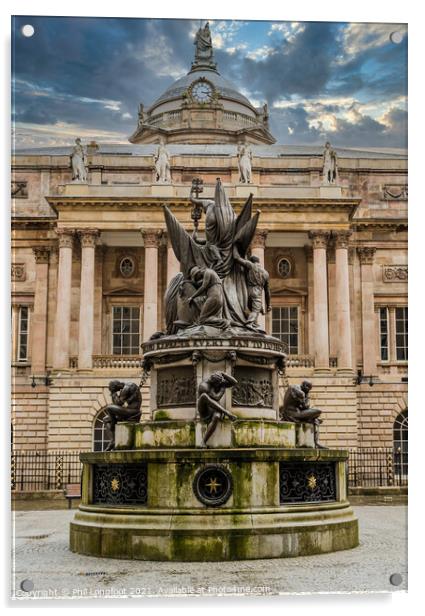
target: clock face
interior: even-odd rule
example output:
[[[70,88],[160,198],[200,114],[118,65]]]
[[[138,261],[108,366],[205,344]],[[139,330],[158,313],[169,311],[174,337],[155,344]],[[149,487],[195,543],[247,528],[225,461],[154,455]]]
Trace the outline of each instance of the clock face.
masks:
[[[212,101],[213,92],[212,88],[210,84],[205,82],[198,82],[193,85],[192,90],[192,98],[196,101],[200,103],[204,103]]]

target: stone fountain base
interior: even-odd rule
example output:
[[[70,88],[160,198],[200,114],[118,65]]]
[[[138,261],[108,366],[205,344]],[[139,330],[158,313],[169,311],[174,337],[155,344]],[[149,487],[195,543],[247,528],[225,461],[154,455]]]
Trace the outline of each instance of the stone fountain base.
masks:
[[[279,421],[279,374],[284,368],[283,344],[275,338],[256,336],[218,338],[198,339],[161,338],[144,344],[144,357],[151,367],[151,420],[139,424],[121,423],[116,427],[115,452],[83,453],[82,502],[70,529],[70,550],[86,555],[128,559],[184,561],[211,561],[286,557],[315,554],[351,548],[358,546],[358,523],[347,500],[346,469],[347,451],[314,449],[313,426]],[[239,384],[226,392],[221,403],[238,419],[219,423],[206,448],[202,447],[206,426],[196,415],[196,398],[198,385],[218,369],[233,375]]]
[[[85,555],[129,559],[176,561],[211,561],[287,557],[317,554],[352,548],[358,545],[358,524],[346,496],[346,452],[337,450],[262,448],[242,448],[205,450],[160,448],[81,454],[84,467],[82,504],[71,525],[70,536],[71,550]]]

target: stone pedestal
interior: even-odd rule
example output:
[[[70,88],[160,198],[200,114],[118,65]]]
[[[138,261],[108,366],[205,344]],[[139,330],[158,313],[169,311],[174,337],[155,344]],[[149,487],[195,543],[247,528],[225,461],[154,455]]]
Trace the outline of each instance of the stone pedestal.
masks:
[[[317,554],[358,546],[358,524],[347,499],[346,472],[347,451],[314,449],[313,427],[278,421],[278,379],[285,358],[280,341],[265,335],[221,337],[163,337],[143,344],[145,365],[151,364],[151,395],[153,419],[139,424],[121,422],[116,429],[116,450],[112,452],[83,453],[82,502],[70,528],[70,549],[91,556],[162,561],[216,561],[288,557]],[[202,447],[206,424],[196,416],[197,384],[218,369],[233,375],[239,383],[219,401],[239,419],[222,421],[208,441],[208,448]]]
[[[70,547],[72,551],[91,556],[162,561],[210,561],[289,557],[318,554],[356,547],[358,543],[358,524],[346,496],[345,463],[348,453],[341,451],[271,448],[258,449],[251,447],[236,449],[226,448],[213,450],[160,448],[81,454],[83,465],[82,502],[70,528]]]
[[[175,196],[175,190],[173,185],[171,184],[167,184],[157,183],[151,185],[151,192],[152,196],[159,197],[171,197]]]
[[[254,198],[255,197],[257,196],[259,191],[259,187],[257,185],[249,184],[240,184],[235,186],[235,195],[236,197],[240,197],[247,198],[252,193]]]
[[[196,418],[196,394],[198,385],[215,371],[222,371],[234,376],[239,384],[232,390],[228,389],[221,402],[224,408],[240,418],[277,420],[279,408],[277,363],[284,359],[283,344],[277,339],[270,337],[245,335],[240,337],[192,338],[166,337],[143,344],[145,360],[152,361],[150,406],[153,419],[184,419],[192,421]]]
[[[340,199],[342,196],[342,190],[340,186],[334,185],[323,185],[319,187],[319,194],[320,198],[325,199]]]
[[[234,422],[224,422],[218,425],[217,430],[208,442],[208,449],[216,448],[273,447],[289,448],[298,447],[314,447],[314,440],[313,427],[309,425],[300,426],[290,422],[267,420],[238,420]],[[167,447],[180,448],[201,448],[206,425],[199,420],[190,421],[180,420],[160,420],[158,421],[146,421],[139,424],[124,422],[117,424],[115,441],[117,450],[161,448]]]

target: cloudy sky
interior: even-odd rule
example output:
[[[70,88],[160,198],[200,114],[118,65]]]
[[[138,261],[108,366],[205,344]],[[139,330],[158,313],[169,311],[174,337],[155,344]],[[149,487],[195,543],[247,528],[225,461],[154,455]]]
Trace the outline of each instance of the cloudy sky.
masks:
[[[328,138],[334,145],[353,147],[407,147],[407,31],[404,25],[392,24],[244,21],[210,21],[216,60],[221,74],[228,79],[257,106],[269,103],[271,132],[281,144],[321,144]],[[12,109],[15,148],[71,144],[76,136],[101,141],[126,143],[136,124],[139,101],[148,106],[175,80],[188,72],[194,51],[193,39],[200,22],[187,20],[53,17],[19,17],[12,21]],[[24,24],[32,24],[36,31],[30,39],[23,36],[21,29]],[[401,43],[393,43],[389,35],[400,32]]]

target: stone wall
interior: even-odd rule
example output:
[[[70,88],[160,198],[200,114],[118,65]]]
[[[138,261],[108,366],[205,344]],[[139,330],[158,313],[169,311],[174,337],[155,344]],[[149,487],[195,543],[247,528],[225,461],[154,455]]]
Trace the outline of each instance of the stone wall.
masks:
[[[33,388],[28,384],[29,379],[19,378],[15,378],[12,388],[11,415],[13,447],[18,450],[37,451],[45,450],[47,447],[47,430],[48,414],[49,392],[48,388],[37,383],[37,387]]]
[[[407,384],[398,384],[376,383],[372,387],[367,384],[362,384],[358,389],[358,421],[359,441],[358,445],[362,447],[393,447],[393,427],[394,421],[399,413],[406,411],[408,407],[407,398]]]

